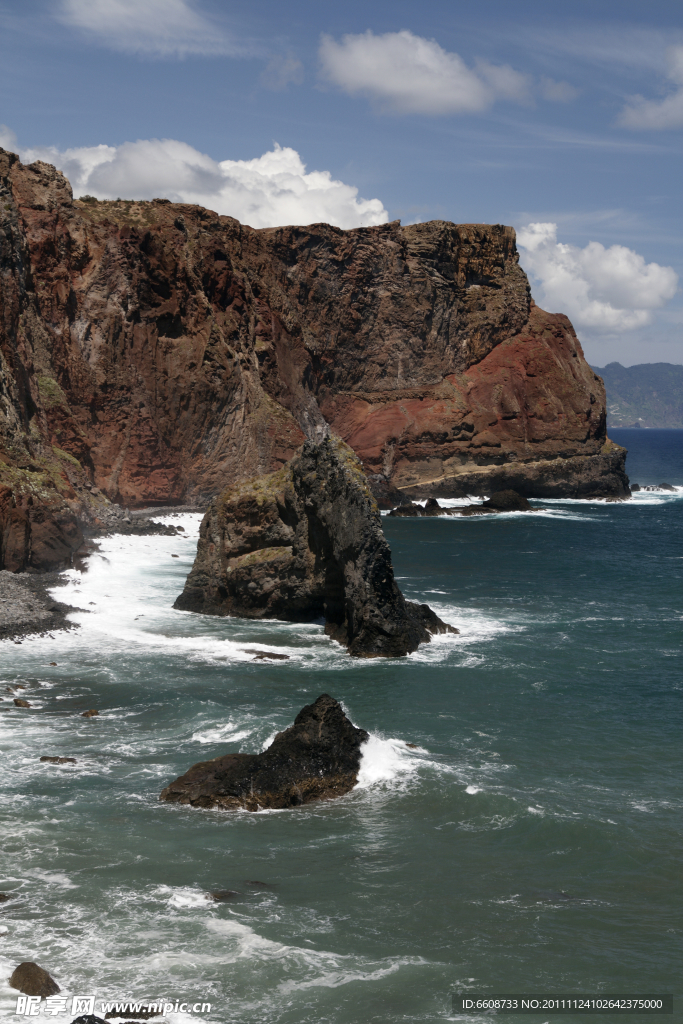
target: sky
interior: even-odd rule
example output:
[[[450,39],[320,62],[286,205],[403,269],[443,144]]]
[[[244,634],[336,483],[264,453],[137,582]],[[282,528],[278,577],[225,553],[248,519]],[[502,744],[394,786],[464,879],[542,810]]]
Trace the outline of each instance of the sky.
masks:
[[[466,0],[345,0],[345,4],[226,0],[0,0],[0,146],[18,153],[25,162],[43,158],[65,171],[77,196],[168,199],[198,203],[257,227],[324,221],[350,228],[398,220],[405,224],[437,219],[468,223],[504,223],[516,227],[521,260],[539,306],[571,317],[591,365],[683,362],[683,166],[683,6],[668,0],[573,0],[572,5],[554,0]]]

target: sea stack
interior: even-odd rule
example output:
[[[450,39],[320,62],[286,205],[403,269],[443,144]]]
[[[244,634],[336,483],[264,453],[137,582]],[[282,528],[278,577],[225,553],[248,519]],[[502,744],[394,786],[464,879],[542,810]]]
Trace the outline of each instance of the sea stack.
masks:
[[[406,601],[394,579],[389,546],[383,533],[378,506],[358,458],[340,438],[330,437],[320,442],[306,442],[296,456],[280,471],[231,486],[211,502],[202,522],[196,560],[174,608],[209,614],[305,622],[324,619],[326,632],[357,657],[402,657],[412,652],[434,634],[458,631],[440,620],[428,606]]]
[[[298,714],[292,726],[277,735],[270,746],[260,754],[232,753],[196,764],[162,791],[160,800],[204,808],[256,810],[270,808],[286,808],[340,796],[350,791],[356,783],[361,760],[361,744],[368,739],[368,733],[352,724],[337,701],[324,693],[312,704],[305,706]]]

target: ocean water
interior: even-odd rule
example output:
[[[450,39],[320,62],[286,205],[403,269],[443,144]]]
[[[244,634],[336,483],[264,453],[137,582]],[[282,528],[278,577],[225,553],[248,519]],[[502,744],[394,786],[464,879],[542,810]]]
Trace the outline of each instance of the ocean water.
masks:
[[[13,897],[0,906],[0,1014],[12,1020],[17,995],[5,982],[17,961],[34,960],[51,971],[67,996],[95,994],[98,1000],[210,1002],[210,1013],[169,1013],[170,1024],[204,1021],[256,1024],[387,1024],[452,1020],[451,992],[681,992],[681,810],[681,629],[683,625],[683,432],[612,431],[631,446],[628,468],[640,483],[677,483],[676,492],[648,492],[623,503],[536,500],[536,513],[458,519],[384,520],[400,585],[409,598],[424,600],[462,631],[398,661],[354,662],[319,627],[201,617],[171,609],[193,559],[200,516],[182,515],[187,538],[110,538],[82,571],[71,571],[58,596],[77,607],[75,632],[0,645],[0,743],[2,751],[0,889]],[[161,788],[195,762],[232,750],[257,751],[323,691],[340,699],[353,721],[371,731],[357,788],[341,800],[280,812],[220,813],[158,803]],[[255,648],[288,653],[287,662],[253,662]],[[32,709],[13,709],[11,689],[20,683]],[[220,904],[205,898],[209,889],[235,889],[234,899]],[[77,765],[41,764],[42,754],[77,757]]]

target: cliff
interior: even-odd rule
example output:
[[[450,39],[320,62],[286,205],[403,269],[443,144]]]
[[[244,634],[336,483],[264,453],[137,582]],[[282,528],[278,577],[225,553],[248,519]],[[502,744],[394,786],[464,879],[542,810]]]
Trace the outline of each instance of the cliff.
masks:
[[[69,182],[55,168],[41,162],[24,167],[15,155],[0,150],[0,488],[0,517],[5,535],[14,512],[25,522],[42,509],[65,549],[74,549],[79,523],[111,500],[133,507],[205,500],[229,483],[280,468],[307,438],[323,437],[328,426],[357,452],[377,495],[482,494],[510,486],[528,495],[625,495],[624,452],[606,442],[604,387],[586,362],[569,320],[535,308],[516,251],[514,230],[498,225],[456,225],[440,221],[404,227],[398,223],[347,231],[324,225],[256,230],[196,206],[155,202],[73,200]],[[21,543],[15,522],[9,546]]]
[[[297,622],[325,620],[327,633],[357,657],[402,657],[430,641],[431,634],[459,631],[441,621],[428,606],[406,601],[395,582],[389,547],[382,529],[379,511],[358,458],[338,437],[307,443],[283,470],[230,487],[211,502],[201,526],[196,559],[184,589],[174,606],[183,610],[256,619],[273,618]]]

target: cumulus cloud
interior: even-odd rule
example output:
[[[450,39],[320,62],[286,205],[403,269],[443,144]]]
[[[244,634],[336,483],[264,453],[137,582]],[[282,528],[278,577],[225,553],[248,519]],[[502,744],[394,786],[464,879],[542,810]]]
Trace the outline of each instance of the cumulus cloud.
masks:
[[[637,129],[669,129],[683,127],[683,46],[675,46],[667,50],[668,78],[679,87],[663,100],[648,100],[639,95],[632,97],[619,116],[619,123],[626,127]]]
[[[197,10],[191,0],[62,0],[57,16],[61,21],[84,32],[109,48],[130,53],[146,53],[158,56],[183,56],[191,54],[215,55],[236,53],[238,48],[230,38]]]
[[[505,65],[494,65],[481,60],[471,69],[458,54],[446,51],[435,41],[417,36],[406,30],[376,36],[369,30],[363,34],[343,36],[341,43],[326,35],[322,36],[319,54],[322,72],[327,79],[348,93],[365,95],[378,102],[380,109],[388,112],[437,115],[478,112],[489,108],[497,98],[525,103],[530,99],[528,78]]]
[[[76,196],[87,194],[103,199],[129,198],[136,199],[167,198],[173,201],[202,205],[257,228],[323,222],[346,228],[387,223],[388,215],[380,200],[358,198],[358,188],[333,179],[329,171],[308,171],[296,150],[275,144],[272,150],[255,159],[216,161],[185,143],[171,139],[125,142],[117,147],[104,145],[58,150],[52,146],[18,150],[23,161],[28,163],[38,159],[54,164],[69,178]]]
[[[652,321],[652,310],[662,306],[673,297],[677,289],[678,277],[672,268],[653,263],[646,264],[643,257],[627,247],[616,245],[606,248],[599,242],[591,242],[584,248],[557,242],[557,225],[553,223],[531,223],[522,228],[517,235],[522,264],[540,286],[539,304],[551,311],[565,312],[576,326],[602,333],[611,333],[644,327]]]

